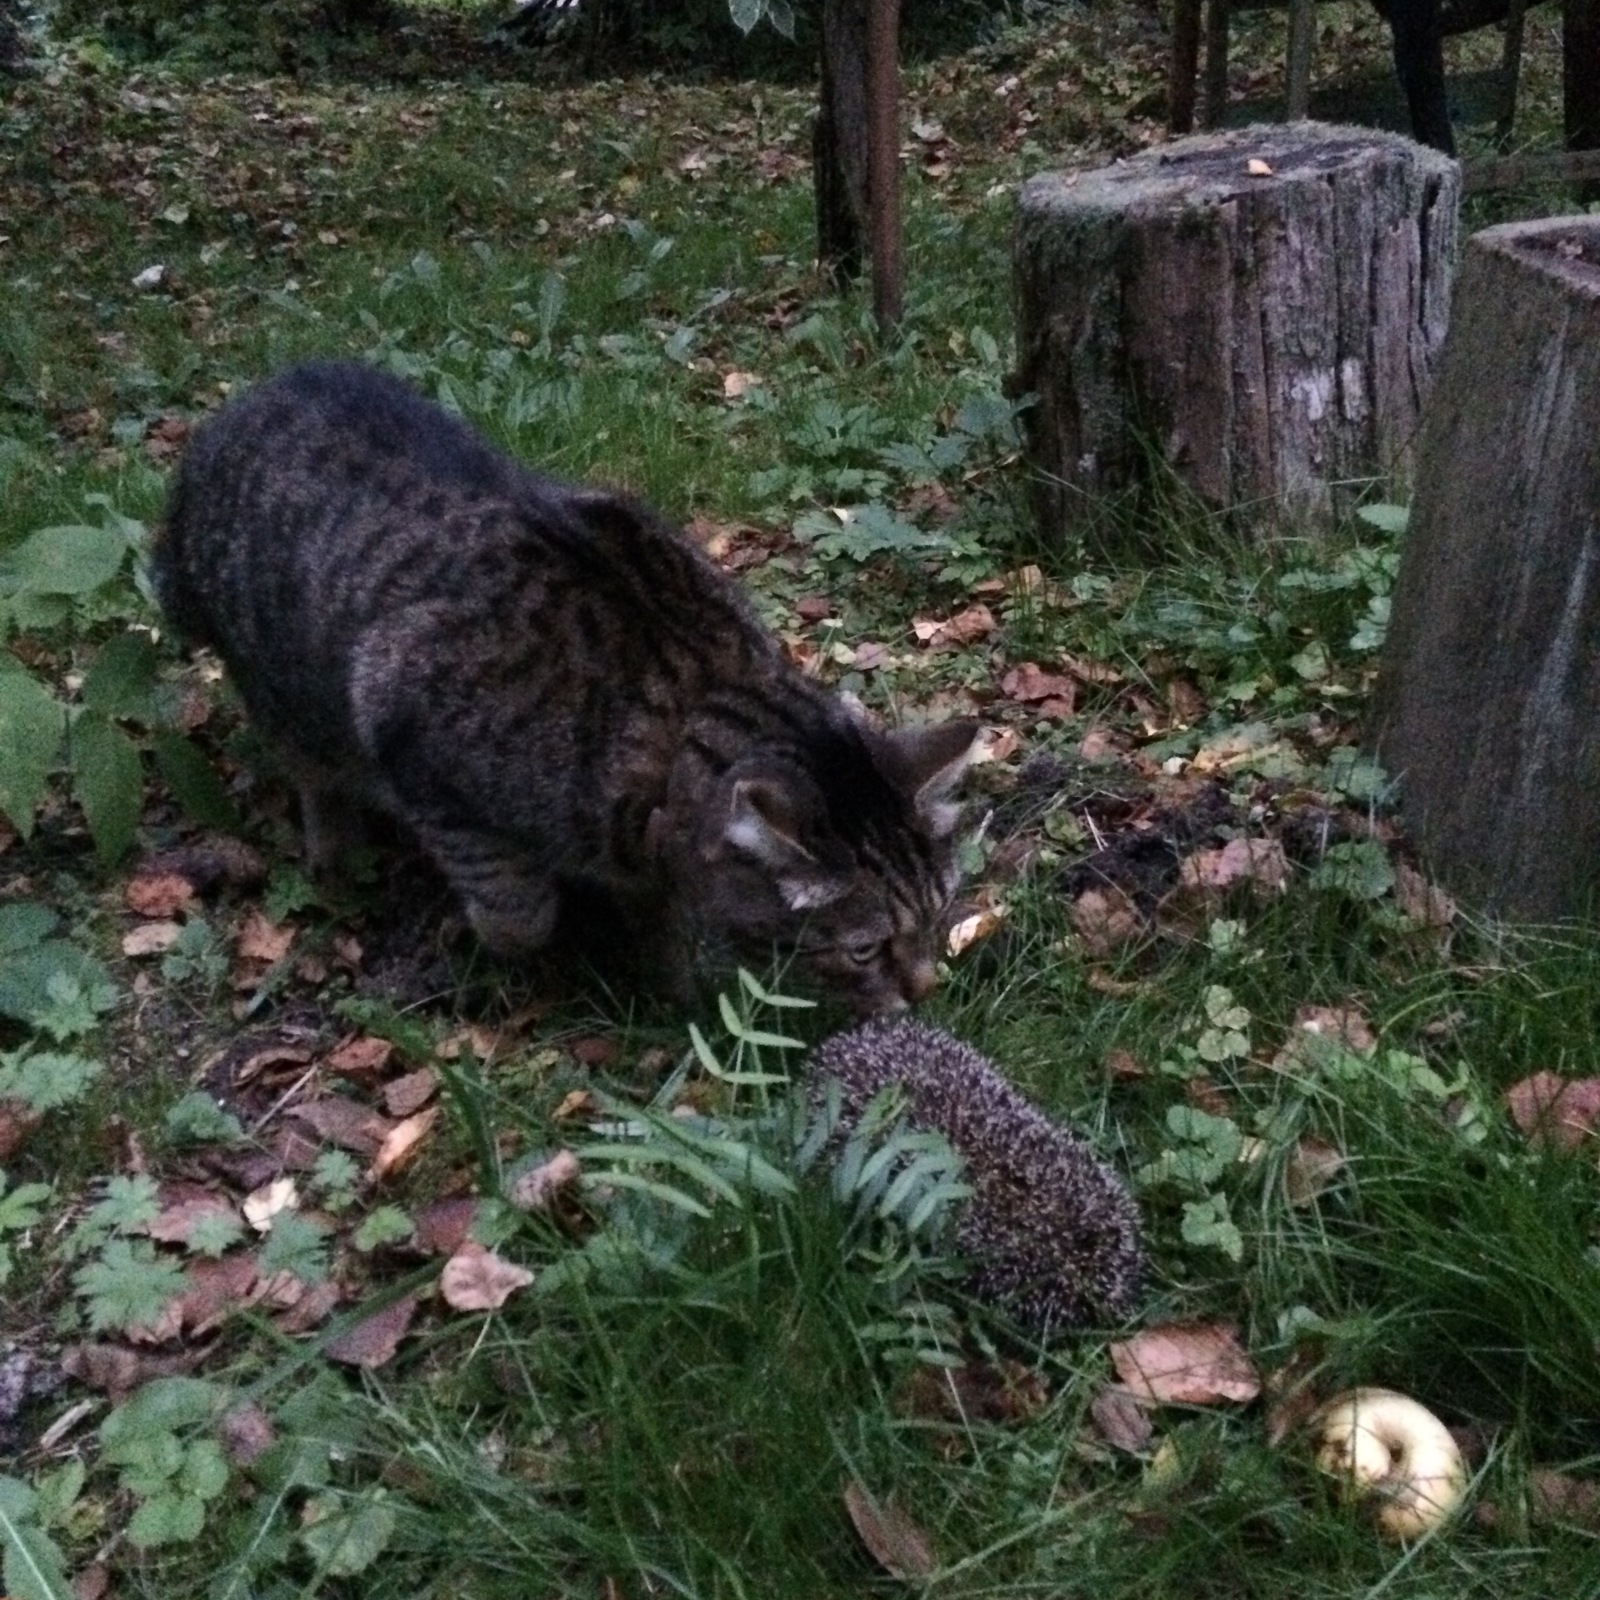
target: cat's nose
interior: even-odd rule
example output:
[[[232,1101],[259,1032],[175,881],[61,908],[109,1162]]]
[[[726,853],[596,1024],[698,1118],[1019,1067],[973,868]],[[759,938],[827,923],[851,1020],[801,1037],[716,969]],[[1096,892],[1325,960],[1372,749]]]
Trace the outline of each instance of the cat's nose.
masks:
[[[929,996],[937,986],[937,973],[935,964],[932,960],[924,959],[913,964],[905,973],[901,987],[908,1004],[916,1004]]]

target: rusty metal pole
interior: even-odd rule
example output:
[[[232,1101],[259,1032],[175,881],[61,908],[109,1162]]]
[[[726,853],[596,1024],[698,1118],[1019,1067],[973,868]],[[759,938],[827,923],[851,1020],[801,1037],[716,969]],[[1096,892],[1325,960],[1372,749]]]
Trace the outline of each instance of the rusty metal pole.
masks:
[[[899,73],[898,40],[899,0],[872,0],[869,16],[867,73],[869,173],[874,310],[880,334],[888,334],[900,324],[903,312],[903,270],[899,155]]]

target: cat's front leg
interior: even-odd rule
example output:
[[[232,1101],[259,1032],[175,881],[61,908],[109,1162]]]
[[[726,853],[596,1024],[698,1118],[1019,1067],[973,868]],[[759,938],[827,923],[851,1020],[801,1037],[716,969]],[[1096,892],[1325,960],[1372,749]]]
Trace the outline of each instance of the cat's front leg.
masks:
[[[552,877],[537,870],[526,858],[509,849],[501,839],[473,830],[457,830],[422,824],[416,829],[423,845],[458,894],[475,934],[492,953],[511,958],[530,956],[550,942],[559,909],[559,892]]]

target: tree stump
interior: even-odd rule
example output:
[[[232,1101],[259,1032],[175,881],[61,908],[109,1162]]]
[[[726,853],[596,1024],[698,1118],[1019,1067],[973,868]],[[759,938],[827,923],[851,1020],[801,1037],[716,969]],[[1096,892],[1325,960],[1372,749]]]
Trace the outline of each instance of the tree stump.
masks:
[[[1165,466],[1214,509],[1242,508],[1266,527],[1316,528],[1373,478],[1407,473],[1419,412],[1446,329],[1460,176],[1454,162],[1395,134],[1303,122],[1188,138],[1096,172],[1038,175],[1023,185],[1014,254],[1019,364],[1015,388],[1038,396],[1024,416],[1045,536],[1058,539],[1084,520],[1091,498],[1152,482]]]
[[[1490,227],[1468,240],[1451,329],[1420,442],[1411,526],[1394,594],[1371,729],[1380,760],[1400,781],[1404,820],[1442,881],[1458,894],[1502,915],[1541,920],[1594,910],[1600,878],[1600,444],[1600,218],[1580,216]]]

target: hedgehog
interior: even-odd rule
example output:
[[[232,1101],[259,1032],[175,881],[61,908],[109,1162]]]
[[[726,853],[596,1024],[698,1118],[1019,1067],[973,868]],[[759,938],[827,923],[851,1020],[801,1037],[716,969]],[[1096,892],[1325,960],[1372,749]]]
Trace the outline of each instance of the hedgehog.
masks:
[[[955,1243],[973,1267],[969,1287],[980,1301],[1000,1306],[1021,1327],[1044,1341],[1076,1327],[1121,1320],[1136,1309],[1146,1269],[1138,1209],[1123,1180],[1080,1139],[1042,1115],[981,1053],[946,1032],[904,1017],[875,1020],[822,1041],[807,1061],[806,1092],[815,1107],[826,1103],[830,1081],[840,1086],[841,1128],[850,1130],[877,1095],[892,1084],[901,1086],[909,1126],[942,1134],[965,1162],[964,1180],[972,1190],[956,1219]]]

